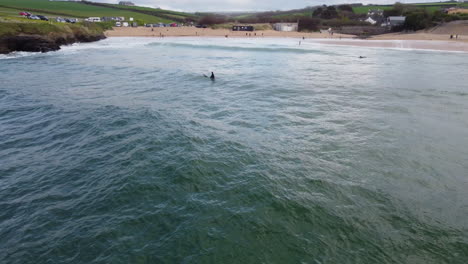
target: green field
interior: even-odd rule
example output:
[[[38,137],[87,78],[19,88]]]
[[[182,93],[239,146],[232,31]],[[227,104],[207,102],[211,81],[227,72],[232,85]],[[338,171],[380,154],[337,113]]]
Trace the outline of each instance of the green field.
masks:
[[[160,23],[158,22],[166,23],[175,22],[167,16],[159,17],[156,15],[151,15],[134,12],[128,9],[124,10],[108,7],[88,5],[82,3],[70,2],[58,2],[46,0],[0,0],[0,16],[9,15],[7,16],[17,15],[19,11],[28,11],[33,13],[46,15],[54,17],[57,16],[62,16],[79,18],[96,17],[125,17],[127,18],[132,17],[141,23]],[[183,13],[168,11],[166,13],[183,17]],[[148,8],[148,10],[162,13],[166,10],[162,10]]]
[[[449,6],[453,6],[455,5],[459,7],[463,7],[468,8],[468,3],[449,2],[439,3],[436,2],[432,3],[415,3],[413,4],[409,3],[404,5],[424,8],[425,9],[429,12],[431,13],[440,10]],[[369,9],[376,10],[378,9],[383,10],[388,10],[393,8],[393,5],[370,5],[368,6],[363,6],[353,7],[353,9],[354,13],[359,14],[367,14],[367,13]]]
[[[367,14],[369,9],[374,10],[380,9],[381,10],[388,10],[393,8],[393,6],[391,5],[370,5],[368,6],[363,6],[353,7],[353,9],[354,13],[359,14]]]
[[[159,14],[162,16],[167,16],[171,17],[171,16],[177,19],[179,19],[190,18],[195,19],[199,17],[194,14],[192,14],[174,11],[168,10],[158,9],[146,7],[134,6],[123,6],[115,4],[108,4],[109,6],[117,8],[124,8],[128,10],[132,10],[141,11],[151,12],[155,14]]]

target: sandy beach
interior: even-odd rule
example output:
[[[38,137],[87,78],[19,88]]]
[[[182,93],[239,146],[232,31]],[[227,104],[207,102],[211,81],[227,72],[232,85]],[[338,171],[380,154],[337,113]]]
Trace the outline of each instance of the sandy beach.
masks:
[[[159,37],[163,36],[168,37],[198,36],[203,37],[270,37],[313,38],[331,38],[331,36],[327,33],[322,33],[316,32],[312,33],[294,32],[283,32],[271,30],[256,31],[252,32],[238,31],[233,31],[225,29],[198,28],[194,27],[165,27],[159,28],[139,27],[135,28],[127,27],[114,27],[114,29],[110,30],[105,33],[107,37]],[[333,38],[354,38],[354,35],[338,34],[333,34]]]
[[[450,34],[440,34],[425,32],[416,32],[414,33],[392,33],[379,35],[371,37],[370,40],[413,40],[436,41],[442,41],[459,42],[463,42],[468,43],[468,35],[458,35],[457,39],[455,35],[453,35],[454,39],[450,39]]]
[[[423,40],[415,38],[403,39],[380,39],[374,38],[376,39],[344,39],[340,40],[332,39],[327,39],[313,40],[316,42],[333,45],[337,45],[356,46],[360,47],[383,48],[407,49],[428,50],[443,51],[447,51],[468,52],[468,41],[458,41],[436,40]]]
[[[256,38],[266,37],[291,38],[305,39],[305,41],[319,42],[324,44],[369,47],[396,48],[409,49],[417,49],[468,52],[468,35],[458,35],[458,38],[450,39],[450,35],[443,32],[435,33],[427,32],[405,33],[393,33],[374,36],[368,39],[359,39],[353,35],[340,34],[336,33],[332,36],[327,33],[313,32],[315,33],[291,32],[282,32],[271,30],[248,32],[240,31],[238,32],[225,29],[198,28],[192,27],[152,28],[142,27],[132,28],[116,27],[112,30],[110,30],[105,33],[107,37],[207,37],[229,37],[237,38],[241,37]]]

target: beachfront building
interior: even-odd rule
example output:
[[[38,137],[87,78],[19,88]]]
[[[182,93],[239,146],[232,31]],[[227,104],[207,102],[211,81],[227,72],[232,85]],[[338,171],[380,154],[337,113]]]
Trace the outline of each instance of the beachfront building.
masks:
[[[232,29],[232,31],[254,31],[254,27],[252,26],[233,26]]]
[[[287,32],[298,31],[298,23],[275,23],[273,26],[274,30],[279,31],[283,31]]]
[[[135,6],[135,4],[133,2],[129,1],[121,1],[120,0],[119,5],[130,6]]]
[[[401,26],[405,23],[406,17],[404,16],[389,16],[387,19],[386,26],[391,28]]]
[[[383,10],[379,9],[369,9],[367,15],[367,19],[363,21],[365,21],[373,25],[378,24],[385,22],[385,19],[383,14]]]

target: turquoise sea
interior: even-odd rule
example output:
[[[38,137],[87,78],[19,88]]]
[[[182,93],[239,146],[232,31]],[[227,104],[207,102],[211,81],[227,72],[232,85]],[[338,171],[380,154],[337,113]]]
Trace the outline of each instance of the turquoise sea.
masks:
[[[0,263],[382,263],[468,263],[468,53],[334,46],[306,40],[299,46],[297,39],[151,38],[112,38],[95,43],[73,45],[56,52],[41,54],[18,53],[0,56]],[[205,78],[212,70],[216,76],[216,82]]]

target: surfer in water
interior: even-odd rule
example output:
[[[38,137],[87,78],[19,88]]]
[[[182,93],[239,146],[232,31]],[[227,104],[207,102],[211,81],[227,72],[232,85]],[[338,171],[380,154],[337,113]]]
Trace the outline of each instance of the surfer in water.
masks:
[[[213,72],[211,72],[211,76],[209,77],[213,82],[215,80],[215,76]],[[207,74],[206,76],[205,74],[204,77],[208,78]]]

